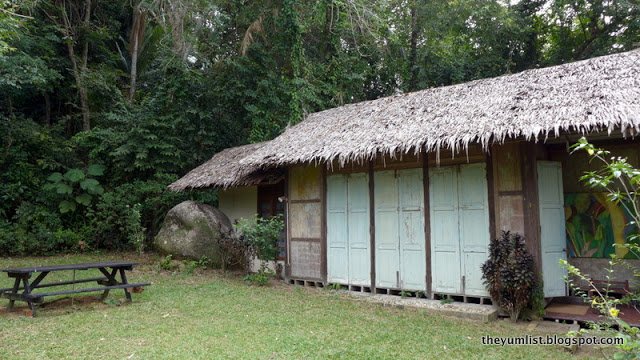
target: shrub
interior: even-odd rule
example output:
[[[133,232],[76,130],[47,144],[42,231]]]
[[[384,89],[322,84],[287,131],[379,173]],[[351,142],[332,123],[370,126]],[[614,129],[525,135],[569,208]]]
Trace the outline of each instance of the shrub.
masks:
[[[239,237],[232,233],[228,236],[223,236],[217,237],[217,243],[219,250],[221,265],[223,272],[228,269],[241,267],[243,270],[248,271],[250,259],[254,254],[253,248],[250,245],[244,238]]]
[[[244,277],[245,281],[251,284],[260,286],[264,286],[268,284],[271,278],[275,277],[275,273],[271,270],[263,266],[259,271],[253,274],[249,274]]]
[[[184,262],[184,272],[189,275],[191,275],[198,269],[205,269],[210,266],[210,261],[205,255],[198,260],[188,260]]]
[[[494,302],[509,314],[512,321],[517,321],[521,313],[531,302],[533,290],[536,284],[536,280],[533,257],[527,250],[522,236],[516,233],[503,232],[501,237],[491,242],[489,249],[489,257],[482,267],[483,279]]]
[[[38,255],[67,250],[73,247],[74,245],[69,238],[60,234],[57,237],[54,233],[63,227],[62,222],[58,214],[43,206],[29,203],[24,203],[17,209],[14,221],[13,232],[13,240],[8,244],[9,246],[5,253],[17,255],[18,254],[31,254]]]
[[[95,196],[100,195],[105,191],[96,178],[104,174],[104,166],[97,164],[89,166],[86,171],[82,169],[74,168],[70,169],[63,174],[59,172],[52,173],[47,179],[48,183],[44,187],[45,190],[53,192],[59,195],[60,201],[58,205],[60,213],[75,212],[78,206],[88,207],[91,203]]]
[[[262,260],[275,260],[278,252],[277,243],[284,228],[284,221],[282,215],[269,218],[264,218],[256,217],[253,219],[241,219],[236,226],[237,230],[253,249],[257,257]]]
[[[168,271],[172,271],[174,270],[178,267],[176,263],[174,263],[172,255],[168,255],[159,260],[158,267],[162,270]]]

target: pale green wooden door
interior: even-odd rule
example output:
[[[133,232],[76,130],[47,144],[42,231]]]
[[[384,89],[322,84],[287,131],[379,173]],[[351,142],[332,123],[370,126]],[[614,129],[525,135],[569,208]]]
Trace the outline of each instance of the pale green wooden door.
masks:
[[[422,169],[376,171],[374,178],[376,264],[376,287],[412,290],[426,290],[426,270],[424,220],[424,199]]]
[[[347,179],[345,175],[340,174],[327,177],[327,282],[334,283],[348,284],[349,277],[348,268],[348,233],[347,210]]]
[[[345,174],[332,175],[327,177],[327,282],[356,285],[370,285],[369,216],[369,200],[368,175],[363,173],[349,175]]]
[[[398,170],[399,214],[400,266],[400,286],[403,289],[414,290],[426,290],[426,261],[425,246],[423,172],[421,169]]]
[[[566,259],[566,242],[564,200],[562,181],[562,168],[560,162],[538,161],[537,165],[541,239],[541,258],[545,297],[566,296],[566,285],[564,279],[566,272],[559,262]]]
[[[489,224],[488,195],[485,164],[469,164],[430,169],[430,202],[432,269],[432,291],[440,293],[480,296],[488,295],[482,281],[480,268],[487,258],[488,247],[490,239]]]
[[[400,260],[399,251],[399,220],[398,216],[399,198],[396,174],[394,170],[375,172],[374,177],[375,226],[375,251],[376,287],[387,288],[399,288],[399,283]]]
[[[474,296],[489,296],[482,279],[481,265],[487,260],[490,237],[488,202],[488,194],[485,163],[475,164],[461,165],[458,178],[459,194],[459,226],[461,249],[462,249],[461,268],[464,277],[462,282],[464,294]]]
[[[442,167],[430,169],[429,177],[431,240],[432,262],[432,292],[457,294],[462,292],[460,266],[460,247],[458,205],[457,167]]]
[[[349,253],[348,261],[349,267],[349,284],[370,286],[371,281],[370,275],[371,271],[370,262],[370,236],[369,195],[368,174],[362,173],[352,174],[348,176],[348,204],[347,209],[348,213]]]

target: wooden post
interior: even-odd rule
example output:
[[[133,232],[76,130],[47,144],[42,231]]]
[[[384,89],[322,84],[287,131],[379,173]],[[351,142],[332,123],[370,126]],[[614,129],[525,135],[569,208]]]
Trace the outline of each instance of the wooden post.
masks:
[[[527,248],[534,258],[537,272],[542,272],[541,260],[540,226],[537,181],[537,164],[535,143],[530,142],[521,142],[521,156],[523,196],[523,203],[525,239]]]
[[[321,173],[321,241],[320,248],[321,266],[321,275],[323,283],[327,283],[328,274],[327,257],[327,167],[323,165]]]
[[[291,235],[289,217],[290,205],[289,194],[290,196],[289,186],[290,168],[287,168],[285,172],[284,184],[285,200],[285,238],[286,236],[285,246],[286,250],[284,276],[287,282],[291,276],[290,256],[291,252],[291,247],[290,243]]]
[[[373,160],[370,160],[368,165],[369,187],[369,201],[370,241],[370,267],[371,293],[375,294],[376,290],[375,253],[375,217],[374,180],[374,165]]]
[[[431,249],[430,204],[429,190],[430,184],[429,179],[428,154],[424,151],[422,160],[423,176],[423,186],[424,208],[424,222],[425,244],[425,253],[426,259],[425,266],[426,272],[425,276],[426,286],[426,294],[427,298],[431,298],[432,294],[432,280]]]
[[[497,209],[495,205],[495,189],[494,178],[493,159],[491,153],[487,152],[485,157],[488,194],[489,219],[490,233],[490,242],[497,236],[496,225],[496,213]]]

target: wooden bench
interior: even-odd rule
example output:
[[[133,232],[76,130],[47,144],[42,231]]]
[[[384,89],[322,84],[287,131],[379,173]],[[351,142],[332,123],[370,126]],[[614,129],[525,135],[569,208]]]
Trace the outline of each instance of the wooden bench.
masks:
[[[105,299],[108,295],[110,290],[123,289],[127,301],[131,301],[131,289],[150,285],[150,283],[129,283],[125,272],[132,270],[137,263],[121,261],[107,262],[31,267],[4,269],[0,271],[7,273],[9,277],[14,279],[14,287],[0,289],[0,297],[9,299],[9,309],[13,308],[15,301],[23,301],[27,303],[34,317],[36,312],[36,304],[41,304],[46,297],[92,292],[102,292],[101,298]],[[74,275],[72,280],[47,283],[41,283],[51,272],[72,271]],[[66,290],[37,292],[33,291],[38,289],[86,283],[95,282],[100,286]],[[104,276],[78,279],[75,278],[75,271],[98,269]],[[34,280],[29,281],[34,273],[38,273]],[[120,280],[116,279],[119,274]]]
[[[613,295],[617,295],[622,297],[626,295],[630,294],[629,280],[619,281],[610,280],[612,281],[592,279],[592,284],[602,295],[606,296]],[[594,288],[590,288],[588,291],[589,296],[592,297],[598,294]]]

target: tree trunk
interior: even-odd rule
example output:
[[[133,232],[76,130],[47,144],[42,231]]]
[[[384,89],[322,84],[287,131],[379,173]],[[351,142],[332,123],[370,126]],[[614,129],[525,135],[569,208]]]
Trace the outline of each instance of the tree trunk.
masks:
[[[335,19],[334,20],[335,14],[334,7],[336,6],[332,0],[326,2],[325,15],[324,31],[325,43],[325,48],[324,55],[326,60],[330,59],[333,55],[335,51],[334,41],[333,30]]]
[[[49,127],[51,126],[51,108],[50,97],[48,93],[44,91],[43,98],[44,96],[45,114],[44,120],[46,126]]]
[[[410,48],[408,63],[409,71],[409,75],[408,90],[413,91],[417,90],[417,78],[418,74],[417,57],[417,44],[419,32],[417,18],[417,14],[418,0],[412,0],[410,12],[411,20]]]
[[[139,4],[133,9],[133,21],[130,39],[130,51],[131,57],[130,76],[129,101],[132,102],[134,98],[136,89],[137,79],[137,66],[140,42],[142,38],[144,30],[144,16],[140,10]]]
[[[88,40],[85,35],[83,42],[81,64],[78,64],[78,58],[75,51],[74,43],[76,40],[75,32],[71,24],[66,7],[66,2],[62,2],[61,12],[63,23],[63,30],[64,34],[67,38],[65,42],[67,46],[68,55],[72,66],[72,73],[78,90],[80,102],[80,108],[82,116],[82,127],[84,131],[89,131],[91,127],[90,122],[90,111],[88,101],[88,92],[83,80],[84,75],[87,71],[88,51]],[[91,0],[85,0],[85,12],[83,22],[85,29],[89,27],[91,4]]]
[[[80,101],[80,108],[82,115],[82,125],[84,131],[90,131],[90,112],[88,104],[88,100],[87,91],[82,78],[83,77],[80,69],[78,63],[76,56],[74,47],[72,41],[67,41],[67,48],[70,61],[72,65],[72,71],[75,82],[78,90]]]

